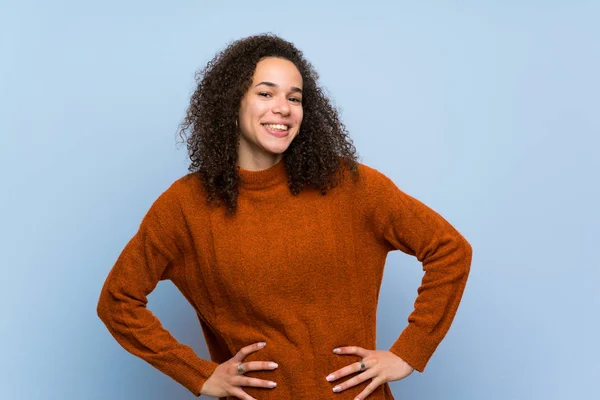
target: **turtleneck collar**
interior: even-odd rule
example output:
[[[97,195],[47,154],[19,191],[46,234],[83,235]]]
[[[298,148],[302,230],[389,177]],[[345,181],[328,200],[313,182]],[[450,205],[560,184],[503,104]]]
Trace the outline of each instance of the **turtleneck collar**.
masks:
[[[236,167],[239,173],[241,181],[241,188],[248,189],[260,189],[283,183],[287,185],[288,178],[283,157],[278,163],[264,170],[252,171],[243,169],[237,165]]]

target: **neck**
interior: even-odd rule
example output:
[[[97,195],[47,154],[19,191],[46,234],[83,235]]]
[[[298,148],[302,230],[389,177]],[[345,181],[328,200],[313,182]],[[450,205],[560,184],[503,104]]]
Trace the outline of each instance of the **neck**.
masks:
[[[245,156],[242,154],[240,154],[235,164],[241,168],[241,169],[249,171],[259,171],[267,169],[273,166],[279,162],[283,158],[283,154],[272,154],[268,156],[261,157],[251,156]]]

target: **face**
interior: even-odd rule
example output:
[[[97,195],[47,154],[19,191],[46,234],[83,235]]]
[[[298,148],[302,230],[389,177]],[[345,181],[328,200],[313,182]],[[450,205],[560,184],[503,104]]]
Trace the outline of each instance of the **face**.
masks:
[[[267,57],[257,63],[252,82],[248,90],[240,102],[239,117],[240,142],[238,150],[238,164],[241,168],[249,170],[259,170],[267,168],[281,160],[282,154],[289,146],[298,133],[303,118],[302,95],[302,78],[298,70],[292,62],[285,59],[273,57]]]

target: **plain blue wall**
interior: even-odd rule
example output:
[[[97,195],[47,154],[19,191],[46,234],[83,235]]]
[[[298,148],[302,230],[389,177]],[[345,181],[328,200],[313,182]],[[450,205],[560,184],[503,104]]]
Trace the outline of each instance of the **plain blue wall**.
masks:
[[[0,12],[0,104],[1,316],[0,399],[189,399],[194,397],[178,383],[118,346],[95,313],[100,289],[115,260],[155,198],[187,170],[186,151],[175,134],[194,88],[193,74],[229,42],[247,35],[271,31],[295,43],[314,66],[349,130],[363,162],[389,175],[400,188],[437,210],[467,237],[475,250],[471,276],[454,324],[425,371],[391,384],[397,399],[515,400],[600,398],[599,243],[600,236],[599,139],[600,4],[592,1],[329,2],[319,1],[286,2],[114,1],[97,2],[2,1]],[[387,349],[405,326],[423,273],[416,259],[395,251],[388,257],[378,316],[378,348]],[[201,357],[209,357],[193,310],[170,282],[161,282],[150,298],[149,307],[179,340],[193,347]]]

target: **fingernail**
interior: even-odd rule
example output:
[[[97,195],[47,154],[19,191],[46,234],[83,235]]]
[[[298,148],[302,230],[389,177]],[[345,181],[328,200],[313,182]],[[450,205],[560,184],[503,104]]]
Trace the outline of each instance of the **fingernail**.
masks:
[[[264,342],[260,342],[259,341],[258,346],[262,348],[262,347],[266,346],[266,343]]]
[[[278,364],[273,362],[271,362],[267,365],[271,368],[277,368],[278,366]]]
[[[276,382],[270,381],[268,384],[268,386],[272,388],[276,387],[277,383],[276,385]]]
[[[336,348],[332,351],[335,353],[339,353],[340,351],[340,349],[338,348]]]
[[[333,380],[334,376],[332,373],[331,375],[327,376],[326,379],[328,381],[329,381]]]
[[[333,392],[338,392],[340,390],[340,386],[336,386],[333,388]]]

